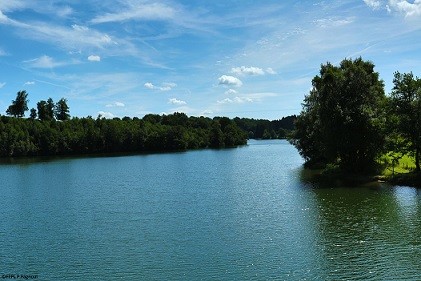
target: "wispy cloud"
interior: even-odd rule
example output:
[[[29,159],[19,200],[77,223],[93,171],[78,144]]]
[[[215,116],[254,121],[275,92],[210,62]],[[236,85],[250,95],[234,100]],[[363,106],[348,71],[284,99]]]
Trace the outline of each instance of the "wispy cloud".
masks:
[[[115,96],[123,95],[127,96],[131,93],[135,95],[141,86],[137,81],[138,77],[138,73],[124,72],[102,73],[96,72],[94,73],[74,74],[60,75],[62,76],[50,75],[49,77],[55,85],[65,85],[60,87],[68,89],[67,96],[71,97],[74,100],[81,100],[98,101],[98,104],[102,104],[104,98]]]
[[[61,62],[55,61],[53,58],[46,55],[41,56],[41,57],[25,61],[24,62],[28,67],[33,68],[53,68],[71,64],[74,64],[74,61],[73,63]]]
[[[318,26],[322,28],[337,27],[345,25],[350,24],[354,21],[354,18],[351,17],[345,18],[330,17],[326,18],[318,19],[314,20],[314,23]]]
[[[230,86],[241,87],[243,83],[242,82],[241,80],[233,76],[223,75],[222,76],[218,78],[219,84],[221,85]]]
[[[4,87],[6,84],[5,82],[0,82],[0,89]]]
[[[72,8],[66,4],[63,5],[62,1],[53,0],[51,1],[44,1],[41,6],[37,1],[19,0],[9,0],[7,1],[0,1],[0,10],[6,12],[10,12],[28,9],[30,9],[40,14],[45,14],[53,16],[66,17],[70,16],[73,12]]]
[[[33,81],[28,81],[24,83],[24,87],[26,85],[33,85],[36,83]]]
[[[9,25],[19,30],[18,35],[27,39],[29,38],[33,40],[45,43],[47,42],[52,45],[71,52],[83,50],[86,51],[96,50],[98,52],[106,53],[112,55],[120,55],[137,57],[149,64],[153,64],[144,53],[140,51],[136,45],[129,40],[114,37],[105,32],[102,32],[86,26],[77,24],[73,24],[70,26],[62,26],[57,24],[37,21],[28,23],[11,19],[5,15],[0,11],[0,24]]]
[[[28,2],[30,1],[20,0],[8,0],[4,1],[0,1],[0,10],[6,11],[7,12],[25,8],[28,7]]]
[[[363,0],[367,5],[368,6],[374,9],[379,9],[382,5],[382,3],[380,1],[376,0]]]
[[[176,14],[176,10],[170,6],[163,3],[145,3],[141,1],[124,1],[125,7],[120,8],[120,11],[112,13],[106,13],[102,15],[98,16],[90,21],[95,24],[126,21],[133,20],[165,20],[173,18]]]
[[[275,71],[271,68],[271,67],[269,67],[266,69],[266,73],[273,75],[278,73]]]

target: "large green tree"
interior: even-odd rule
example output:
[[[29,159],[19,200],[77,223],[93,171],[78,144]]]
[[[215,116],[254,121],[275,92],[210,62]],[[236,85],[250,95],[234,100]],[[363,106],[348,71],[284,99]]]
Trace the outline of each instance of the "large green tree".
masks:
[[[28,98],[27,100],[28,95],[26,91],[24,90],[18,92],[15,100],[13,100],[11,105],[10,105],[6,111],[7,114],[16,117],[23,117],[25,113],[28,109],[27,102],[28,104]]]
[[[384,122],[385,112],[384,108],[385,98],[383,82],[379,78],[379,74],[374,71],[374,64],[361,58],[354,59],[344,59],[338,67],[328,63],[321,66],[320,73],[312,81],[313,88],[305,98],[303,105],[303,109],[296,122],[296,129],[294,133],[292,142],[298,149],[300,153],[307,161],[339,164],[344,170],[353,171],[363,171],[371,167],[375,159],[382,150],[384,141]]]
[[[53,101],[50,97],[47,101],[43,100],[42,100],[37,103],[38,117],[41,120],[53,120],[54,118],[54,108],[55,106]]]
[[[408,140],[399,148],[404,151],[413,154],[415,158],[416,170],[420,172],[421,136],[421,79],[415,76],[411,73],[406,73],[402,74],[398,72],[395,72],[393,81],[394,85],[391,94],[391,107],[390,105],[393,120],[393,124],[397,133],[405,139]]]
[[[68,120],[70,117],[69,111],[69,107],[67,104],[67,100],[64,98],[62,98],[56,103],[55,108],[55,115],[57,120],[61,120],[62,121]]]

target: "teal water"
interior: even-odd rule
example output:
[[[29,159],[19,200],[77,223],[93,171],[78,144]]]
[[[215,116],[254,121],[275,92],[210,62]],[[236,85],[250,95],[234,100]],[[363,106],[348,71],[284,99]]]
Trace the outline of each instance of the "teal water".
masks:
[[[295,149],[285,141],[250,141],[248,146],[233,149],[192,151],[179,153],[34,161],[16,161],[11,164],[0,164],[0,274],[36,274],[39,280],[421,280],[421,193],[415,188],[378,185],[360,187],[319,187],[302,180],[302,160]]]

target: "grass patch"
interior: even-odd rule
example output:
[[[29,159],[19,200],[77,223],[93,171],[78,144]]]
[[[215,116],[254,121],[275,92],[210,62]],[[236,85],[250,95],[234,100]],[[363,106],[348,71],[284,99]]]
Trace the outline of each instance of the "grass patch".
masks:
[[[392,158],[393,153],[389,153],[380,157],[379,163],[382,168],[379,178],[386,181],[396,185],[400,185],[411,186],[421,188],[421,173],[414,172],[416,167],[414,158],[408,155],[403,155],[400,159],[393,162],[393,156]]]
[[[397,162],[393,163],[393,158],[389,155],[383,155],[380,159],[379,161],[382,167],[381,174],[382,175],[388,177],[399,174],[404,174],[413,172],[415,169],[415,162],[414,158],[408,155],[403,155]]]
[[[377,162],[372,171],[360,172],[351,172],[342,170],[338,165],[330,164],[312,163],[308,163],[305,165],[306,169],[301,176],[304,181],[315,182],[320,186],[330,187],[335,186],[359,186],[379,182],[388,182],[394,185],[412,186],[414,187],[421,188],[421,173],[415,171],[415,159],[409,155],[404,155],[398,159],[397,154],[391,153],[387,153],[378,159]]]

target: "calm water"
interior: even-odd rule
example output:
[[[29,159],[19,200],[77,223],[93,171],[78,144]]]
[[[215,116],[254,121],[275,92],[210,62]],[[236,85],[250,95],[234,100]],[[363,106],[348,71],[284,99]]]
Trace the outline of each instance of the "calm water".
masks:
[[[193,151],[182,153],[75,159],[6,164],[0,165],[0,274],[38,274],[38,280],[296,280],[421,280],[421,192],[414,188],[378,186],[343,188],[318,187],[302,181],[302,160],[294,148],[285,141],[251,141],[248,146],[234,149]]]

